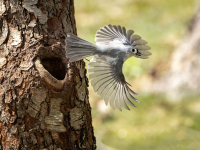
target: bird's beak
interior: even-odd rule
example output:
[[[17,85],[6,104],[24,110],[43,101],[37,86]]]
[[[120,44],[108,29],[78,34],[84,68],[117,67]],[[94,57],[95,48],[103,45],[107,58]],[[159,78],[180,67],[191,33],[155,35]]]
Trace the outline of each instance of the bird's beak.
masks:
[[[141,54],[138,50],[136,54],[137,56],[141,56]]]

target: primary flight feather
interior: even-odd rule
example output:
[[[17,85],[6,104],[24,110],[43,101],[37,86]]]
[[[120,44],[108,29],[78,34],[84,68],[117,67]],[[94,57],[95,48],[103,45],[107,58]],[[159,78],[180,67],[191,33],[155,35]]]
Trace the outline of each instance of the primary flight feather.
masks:
[[[90,56],[93,56],[88,65],[89,79],[94,90],[96,92],[100,95],[102,99],[104,99],[106,104],[110,103],[110,105],[114,110],[116,106],[121,112],[121,106],[129,110],[128,105],[135,106],[131,101],[141,102],[132,96],[134,95],[138,96],[135,92],[130,89],[130,84],[127,83],[124,76],[122,72],[122,67],[124,62],[129,58],[133,56],[138,58],[147,59],[152,52],[146,51],[152,49],[147,45],[147,42],[138,35],[134,34],[133,30],[126,31],[125,27],[118,26],[112,25],[106,25],[98,30],[95,38],[96,44],[89,42],[78,37],[72,34],[68,33],[66,39],[66,56],[70,62],[75,62]]]

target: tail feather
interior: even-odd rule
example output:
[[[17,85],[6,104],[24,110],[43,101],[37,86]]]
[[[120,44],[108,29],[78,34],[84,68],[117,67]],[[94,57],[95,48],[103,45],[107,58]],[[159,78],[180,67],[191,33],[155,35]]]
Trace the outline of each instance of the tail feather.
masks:
[[[79,56],[74,56],[70,58],[70,62],[72,62],[83,59],[92,55],[86,55],[82,56],[78,55]]]
[[[80,57],[80,59],[84,59],[85,57],[89,57],[91,53],[77,54],[71,53],[73,54],[69,54],[67,55],[70,59],[71,62],[71,59],[75,57],[78,58]]]
[[[66,48],[65,46],[66,53],[66,57],[70,59],[69,61],[71,62],[78,61],[87,57],[94,55],[96,52],[96,48],[95,44],[92,43],[82,39],[72,34],[68,33],[66,39]]]

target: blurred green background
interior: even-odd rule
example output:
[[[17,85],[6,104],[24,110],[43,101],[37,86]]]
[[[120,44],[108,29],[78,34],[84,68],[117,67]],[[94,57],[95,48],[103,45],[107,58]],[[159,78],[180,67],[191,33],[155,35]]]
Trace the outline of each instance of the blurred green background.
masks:
[[[123,109],[122,113],[118,110],[113,111],[110,106],[106,106],[97,94],[94,92],[90,85],[89,89],[89,93],[92,110],[94,132],[97,139],[97,149],[100,150],[200,150],[200,104],[199,97],[191,97],[183,98],[179,101],[174,102],[162,94],[155,94],[145,91],[145,84],[151,82],[151,77],[155,68],[159,66],[160,75],[168,69],[169,59],[175,49],[187,33],[188,26],[197,8],[198,4],[198,0],[75,0],[75,13],[78,36],[93,43],[96,32],[99,28],[109,24],[123,26],[127,29],[132,29],[146,41],[151,48],[152,56],[146,60],[131,58],[127,60],[123,68],[123,71],[128,82],[133,86],[133,90],[141,96],[137,98],[143,103],[137,103],[137,108],[131,108],[131,112]]]

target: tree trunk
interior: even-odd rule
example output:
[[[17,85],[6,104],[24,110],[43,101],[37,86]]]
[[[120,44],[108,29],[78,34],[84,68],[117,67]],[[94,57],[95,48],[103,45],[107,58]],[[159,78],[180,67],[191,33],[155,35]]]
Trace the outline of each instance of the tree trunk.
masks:
[[[183,40],[173,54],[170,62],[171,62],[169,70],[166,74],[162,79],[155,83],[155,87],[156,91],[165,92],[169,95],[168,96],[174,100],[178,100],[186,96],[195,95],[199,95],[200,93],[200,6],[197,12],[193,18],[190,24],[189,29],[187,34]]]
[[[80,61],[76,63],[69,63],[65,54],[65,35],[69,32],[76,34],[76,28],[74,14],[74,5],[73,0],[0,0],[0,86],[0,149],[8,150],[13,149],[33,149],[37,150],[42,149],[48,150],[59,149],[67,150],[78,149],[84,149],[91,150],[96,148],[96,143],[93,131],[91,115],[91,110],[88,99],[88,92],[87,88],[88,84],[84,62]]]

